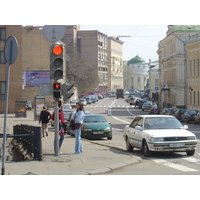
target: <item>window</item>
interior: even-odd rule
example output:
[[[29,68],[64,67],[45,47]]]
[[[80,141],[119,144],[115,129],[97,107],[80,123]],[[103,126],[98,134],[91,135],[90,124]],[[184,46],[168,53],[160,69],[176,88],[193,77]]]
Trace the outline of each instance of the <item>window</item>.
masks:
[[[4,51],[0,51],[0,64],[5,64],[6,62],[5,58],[4,57]]]
[[[140,77],[138,77],[138,82],[140,82]]]
[[[4,28],[0,28],[0,40],[6,40],[6,29]]]
[[[136,117],[132,122],[130,125],[131,128],[135,128],[135,126],[141,126],[142,128],[142,124],[143,120],[141,117]]]
[[[6,88],[6,82],[2,82],[1,80],[0,85],[0,100],[5,100]]]

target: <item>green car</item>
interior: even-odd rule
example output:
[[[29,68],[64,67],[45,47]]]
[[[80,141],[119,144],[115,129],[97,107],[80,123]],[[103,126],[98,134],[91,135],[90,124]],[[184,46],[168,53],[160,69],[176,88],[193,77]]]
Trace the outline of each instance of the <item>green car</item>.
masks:
[[[107,121],[103,116],[99,115],[86,115],[84,118],[83,125],[81,133],[81,137],[83,138],[94,139],[98,139],[107,137],[108,140],[111,140],[112,138],[112,129],[110,125],[110,122],[107,122]]]

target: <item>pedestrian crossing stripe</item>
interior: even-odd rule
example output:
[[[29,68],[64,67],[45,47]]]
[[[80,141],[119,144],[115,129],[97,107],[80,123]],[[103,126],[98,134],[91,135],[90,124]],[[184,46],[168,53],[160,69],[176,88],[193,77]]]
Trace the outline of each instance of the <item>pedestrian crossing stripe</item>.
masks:
[[[153,159],[153,161],[159,164],[161,164],[172,168],[175,169],[185,172],[191,172],[198,171],[198,170],[184,166],[184,165],[177,164],[172,162],[169,162],[163,159]]]
[[[129,107],[134,107],[136,106],[132,106],[120,105],[111,105],[113,106],[109,105],[103,105],[105,106],[101,105],[97,106],[99,105],[94,106],[96,105],[86,105],[86,107],[107,107],[111,108],[118,107],[124,107],[122,108]]]

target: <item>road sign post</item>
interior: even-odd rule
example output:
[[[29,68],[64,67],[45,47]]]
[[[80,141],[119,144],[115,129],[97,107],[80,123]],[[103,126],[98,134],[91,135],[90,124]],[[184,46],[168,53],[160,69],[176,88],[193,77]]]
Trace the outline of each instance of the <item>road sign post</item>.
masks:
[[[5,175],[5,159],[6,143],[7,119],[8,105],[9,91],[9,87],[10,69],[10,65],[14,63],[17,57],[18,49],[18,43],[15,37],[11,36],[6,40],[6,42],[4,47],[4,51],[5,59],[7,63],[6,81],[6,95],[4,111],[4,124],[3,141],[3,145],[2,162],[2,171],[1,175]]]

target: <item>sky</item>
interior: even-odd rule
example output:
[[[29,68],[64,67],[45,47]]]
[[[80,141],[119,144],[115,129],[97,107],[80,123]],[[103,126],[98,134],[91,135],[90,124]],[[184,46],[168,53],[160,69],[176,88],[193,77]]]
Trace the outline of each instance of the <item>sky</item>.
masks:
[[[126,37],[120,37],[120,41],[121,40],[124,42],[123,47],[123,60],[127,61],[131,59],[137,55],[144,59],[146,63],[150,61],[148,60],[154,61],[158,60],[158,53],[157,55],[158,45],[159,41],[165,38],[167,29],[167,25],[81,25],[81,30],[97,30],[104,33],[108,36],[115,36],[113,37],[122,36],[128,36]]]

